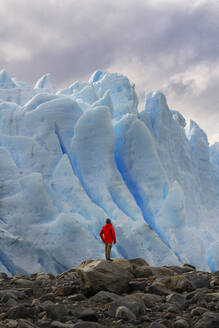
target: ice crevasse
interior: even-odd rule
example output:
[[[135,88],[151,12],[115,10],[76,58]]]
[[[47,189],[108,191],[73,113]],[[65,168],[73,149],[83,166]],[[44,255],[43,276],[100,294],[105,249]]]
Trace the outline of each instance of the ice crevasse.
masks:
[[[46,271],[57,273],[76,265],[86,259],[104,257],[104,249],[98,234],[106,217],[110,217],[116,230],[118,242],[113,248],[111,255],[124,258],[143,257],[152,265],[176,265],[189,262],[202,270],[219,270],[218,245],[219,187],[219,150],[218,143],[210,147],[205,132],[193,121],[187,124],[181,113],[169,109],[165,96],[159,92],[153,92],[146,95],[145,108],[140,111],[134,85],[122,74],[96,71],[87,82],[74,82],[67,88],[57,91],[48,74],[42,77],[33,88],[25,83],[9,77],[4,69],[0,75],[0,270],[10,274]]]

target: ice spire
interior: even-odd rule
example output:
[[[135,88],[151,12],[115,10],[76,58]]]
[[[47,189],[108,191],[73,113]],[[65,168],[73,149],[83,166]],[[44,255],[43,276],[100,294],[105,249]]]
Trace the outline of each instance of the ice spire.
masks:
[[[42,76],[36,83],[34,89],[45,89],[45,91],[50,93],[54,93],[56,92],[55,88],[56,89],[54,85],[52,84],[50,74],[46,74]]]
[[[16,86],[16,85],[11,79],[8,75],[6,71],[4,69],[0,71],[0,89],[4,89],[15,88]]]

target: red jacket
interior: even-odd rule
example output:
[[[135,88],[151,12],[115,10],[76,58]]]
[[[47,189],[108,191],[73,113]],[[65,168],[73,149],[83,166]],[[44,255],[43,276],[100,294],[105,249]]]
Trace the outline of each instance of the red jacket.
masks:
[[[112,225],[110,224],[105,224],[102,229],[100,233],[100,236],[103,241],[103,242],[108,243],[112,243],[112,242],[116,243],[116,238],[115,231]]]

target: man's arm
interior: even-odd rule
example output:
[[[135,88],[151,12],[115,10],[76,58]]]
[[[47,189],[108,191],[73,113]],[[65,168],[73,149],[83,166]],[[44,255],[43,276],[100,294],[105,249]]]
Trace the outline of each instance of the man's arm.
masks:
[[[104,236],[104,229],[102,227],[100,234],[99,234],[103,242],[105,243]]]
[[[116,236],[115,231],[113,227],[113,225],[111,228],[113,240],[114,242],[115,245],[116,243]]]

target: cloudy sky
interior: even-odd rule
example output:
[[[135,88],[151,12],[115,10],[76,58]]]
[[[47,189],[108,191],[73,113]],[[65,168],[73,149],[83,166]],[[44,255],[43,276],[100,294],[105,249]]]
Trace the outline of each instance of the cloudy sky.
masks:
[[[188,119],[194,119],[207,133],[210,143],[219,140],[219,0],[43,0],[0,0],[0,69],[5,68],[10,75],[33,85],[44,74],[50,72],[53,81],[58,89],[67,86],[76,80],[87,81],[92,72],[98,69],[125,74],[135,84],[140,100],[140,111],[143,107],[143,101],[145,93],[161,89],[165,94],[170,108],[178,110]]]

